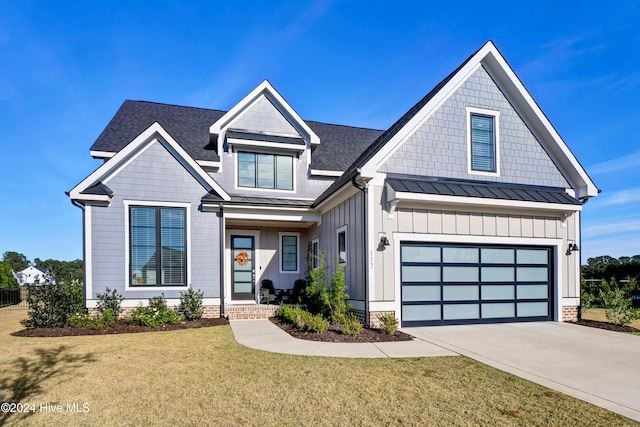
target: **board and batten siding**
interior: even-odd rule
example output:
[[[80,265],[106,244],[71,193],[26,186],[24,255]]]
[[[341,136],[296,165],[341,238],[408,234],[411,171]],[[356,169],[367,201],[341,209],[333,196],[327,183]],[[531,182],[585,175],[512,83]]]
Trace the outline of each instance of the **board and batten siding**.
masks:
[[[347,264],[344,268],[347,291],[351,300],[364,301],[364,266],[365,262],[364,253],[364,234],[363,225],[364,217],[362,192],[358,192],[333,208],[322,214],[322,224],[318,229],[320,250],[325,252],[328,269],[327,276],[329,281],[336,269],[338,260],[337,241],[337,231],[340,227],[347,226]]]
[[[125,200],[156,202],[159,207],[165,202],[190,203],[191,257],[187,261],[187,266],[190,270],[192,288],[203,290],[205,298],[218,298],[220,293],[219,269],[219,221],[215,212],[202,212],[198,209],[202,198],[206,191],[159,142],[155,142],[123,169],[105,183],[114,192],[110,205],[105,207],[91,206],[92,260],[92,294],[88,299],[94,299],[96,294],[105,292],[106,288],[115,289],[127,299],[146,299],[164,292],[165,298],[179,298],[180,290],[145,289],[125,290],[128,268],[125,264],[125,235],[129,233],[125,228]]]
[[[471,209],[463,208],[456,210],[449,208],[411,205],[398,207],[391,218],[381,203],[375,211],[374,233],[385,232],[392,244],[381,251],[375,251],[374,260],[376,268],[375,285],[375,301],[391,301],[395,299],[395,257],[393,241],[394,233],[414,233],[419,236],[450,235],[505,237],[505,244],[509,244],[509,238],[563,239],[562,249],[566,249],[569,240],[578,241],[576,221],[579,221],[579,213],[575,213],[565,218],[553,213],[527,214],[498,207],[491,209]],[[579,279],[576,274],[579,257],[578,252],[568,256],[562,253],[562,271],[555,272],[562,289],[562,298],[579,298],[577,283]],[[383,187],[375,187],[376,202],[383,200]],[[546,244],[541,240],[541,246]]]

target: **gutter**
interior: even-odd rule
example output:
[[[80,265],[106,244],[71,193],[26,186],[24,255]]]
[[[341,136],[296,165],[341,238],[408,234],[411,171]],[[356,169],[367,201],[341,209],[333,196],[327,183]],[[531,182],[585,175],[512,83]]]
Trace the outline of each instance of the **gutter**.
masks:
[[[369,312],[368,289],[368,246],[367,242],[368,238],[367,227],[368,220],[367,209],[367,187],[357,183],[356,179],[358,175],[356,172],[351,179],[352,185],[362,192],[362,200],[364,219],[362,222],[363,226],[363,230],[362,234],[363,238],[363,261],[364,259],[363,266],[364,290],[364,312],[365,322],[367,326],[370,326]]]
[[[82,227],[82,238],[83,246],[82,250],[83,258],[83,286],[84,306],[87,307],[87,295],[86,284],[87,280],[86,263],[84,262],[85,258],[86,250],[86,238],[85,233],[86,227],[85,220],[86,222],[85,215],[85,207],[76,200],[71,198],[71,203],[75,206],[82,210],[82,220],[83,218]],[[65,192],[66,196],[70,196],[70,192]]]
[[[219,206],[219,211],[217,215],[219,219],[219,260],[220,282],[220,316],[221,318],[225,317],[225,307],[224,302],[225,298],[224,293],[224,264],[225,238],[224,234],[225,230],[224,211],[224,203],[220,201]]]

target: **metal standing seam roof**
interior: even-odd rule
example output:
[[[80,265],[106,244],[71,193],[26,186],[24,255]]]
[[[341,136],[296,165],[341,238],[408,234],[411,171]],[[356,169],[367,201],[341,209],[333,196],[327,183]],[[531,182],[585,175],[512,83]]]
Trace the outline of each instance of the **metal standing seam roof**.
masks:
[[[563,188],[547,187],[537,187],[522,185],[482,182],[472,182],[437,179],[416,179],[400,177],[388,177],[386,181],[394,191],[412,193],[482,198],[536,202],[581,205],[580,201],[569,195]]]

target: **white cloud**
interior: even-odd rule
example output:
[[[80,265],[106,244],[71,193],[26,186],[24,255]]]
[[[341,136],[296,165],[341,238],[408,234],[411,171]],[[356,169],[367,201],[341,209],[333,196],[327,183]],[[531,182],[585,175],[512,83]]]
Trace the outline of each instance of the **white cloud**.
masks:
[[[630,219],[621,221],[617,221],[613,218],[609,218],[606,222],[587,225],[582,227],[582,234],[583,238],[593,238],[597,236],[607,235],[608,236],[625,233],[624,240],[629,238],[626,234],[634,232],[640,233],[640,218],[636,219]],[[638,244],[640,245],[640,240]]]
[[[590,174],[603,174],[613,172],[617,173],[623,170],[640,167],[640,150],[633,153],[597,164],[587,168]]]
[[[610,193],[604,194],[594,201],[594,203],[598,202],[597,205],[598,207],[602,207],[618,205],[624,205],[629,204],[636,203],[640,201],[640,187],[636,188],[628,189]]]

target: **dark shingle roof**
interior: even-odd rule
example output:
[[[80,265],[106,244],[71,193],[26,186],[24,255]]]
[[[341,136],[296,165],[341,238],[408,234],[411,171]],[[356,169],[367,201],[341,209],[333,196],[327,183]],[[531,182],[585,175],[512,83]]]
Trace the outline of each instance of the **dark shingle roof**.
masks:
[[[260,205],[269,206],[296,207],[307,208],[311,205],[312,201],[308,200],[287,199],[247,196],[232,196],[231,201],[225,203],[230,204],[253,205],[258,206]]]
[[[101,182],[97,182],[92,186],[83,191],[82,194],[101,195],[108,195],[106,196],[112,197],[113,193],[111,189],[102,183]]]
[[[210,141],[209,128],[214,122],[224,115],[224,111],[171,105],[140,101],[134,101],[126,100],[92,146],[91,151],[118,152],[152,124],[157,121],[187,152],[193,159],[209,161],[218,161],[219,157]]]
[[[521,201],[568,204],[580,205],[581,202],[569,195],[561,188],[532,186],[513,184],[507,184],[491,182],[483,182],[445,179],[441,178],[433,178],[419,179],[404,177],[398,177],[388,176],[386,182],[396,191],[423,194],[446,195]]]
[[[157,120],[195,160],[218,161],[219,157],[210,138],[209,127],[224,115],[225,111],[180,106],[141,101],[126,100],[90,149],[94,151],[118,152]],[[312,155],[312,169],[344,171],[383,131],[308,121],[308,125],[319,137],[321,142]],[[229,136],[247,138],[252,135],[232,129]],[[286,143],[296,143],[301,142],[296,138],[292,138]]]

